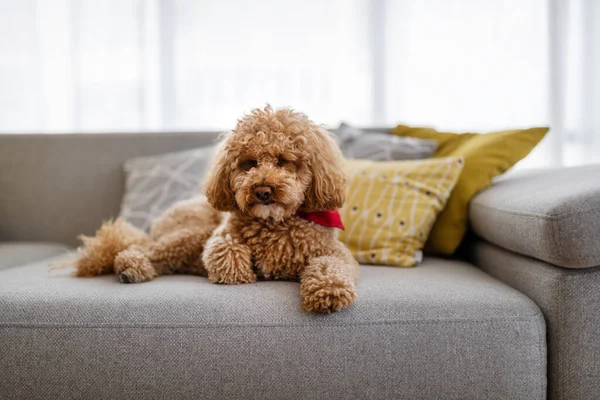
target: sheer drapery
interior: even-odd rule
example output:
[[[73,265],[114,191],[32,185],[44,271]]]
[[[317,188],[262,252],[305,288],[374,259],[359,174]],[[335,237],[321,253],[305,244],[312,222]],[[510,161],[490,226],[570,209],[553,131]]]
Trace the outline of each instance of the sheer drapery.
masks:
[[[574,164],[600,161],[600,53],[600,2],[593,0],[514,0],[492,1],[468,0],[317,0],[290,1],[272,0],[243,1],[169,0],[0,0],[0,132],[112,131],[202,129],[227,129],[246,110],[261,104],[289,105],[308,113],[313,119],[333,126],[343,120],[358,125],[391,125],[399,122],[432,126],[442,129],[484,131],[538,125],[552,125],[552,133],[527,161],[528,166]]]

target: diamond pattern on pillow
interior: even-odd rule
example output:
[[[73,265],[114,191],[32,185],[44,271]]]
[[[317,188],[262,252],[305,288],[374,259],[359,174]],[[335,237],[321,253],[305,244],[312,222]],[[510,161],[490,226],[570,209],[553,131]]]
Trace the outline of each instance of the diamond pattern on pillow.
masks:
[[[146,157],[140,157],[128,160],[124,165],[124,170],[126,175],[125,192],[121,206],[120,217],[137,227],[146,230],[150,228],[152,221],[162,214],[169,207],[177,201],[188,199],[200,193],[203,179],[214,150],[214,145],[195,149]]]
[[[431,157],[437,148],[437,142],[433,140],[420,139],[396,136],[385,132],[366,132],[361,129],[353,127],[343,122],[337,129],[331,130],[340,146],[344,157],[351,159],[366,159],[376,161],[385,161],[404,160],[423,159]]]

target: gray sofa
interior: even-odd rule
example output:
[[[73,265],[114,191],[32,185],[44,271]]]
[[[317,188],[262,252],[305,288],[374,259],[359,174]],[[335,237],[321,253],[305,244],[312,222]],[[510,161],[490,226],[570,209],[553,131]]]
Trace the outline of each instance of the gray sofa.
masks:
[[[600,166],[540,171],[503,178],[473,199],[470,209],[473,236],[464,245],[461,259],[426,258],[416,269],[363,266],[356,305],[334,315],[315,315],[301,311],[297,282],[263,282],[239,286],[210,285],[203,277],[169,276],[138,285],[122,285],[113,276],[79,279],[71,277],[68,270],[48,271],[49,265],[72,260],[78,233],[92,234],[102,221],[118,215],[124,187],[122,163],[133,156],[156,154],[213,143],[216,134],[208,133],[144,134],[0,135],[0,399],[138,399],[261,398],[294,399],[336,398],[393,399],[600,399]]]

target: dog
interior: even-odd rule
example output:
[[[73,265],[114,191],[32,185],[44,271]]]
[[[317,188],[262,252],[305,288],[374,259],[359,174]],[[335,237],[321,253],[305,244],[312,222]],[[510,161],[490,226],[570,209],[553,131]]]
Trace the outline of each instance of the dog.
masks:
[[[253,111],[241,118],[234,129],[224,136],[205,179],[204,195],[176,203],[154,222],[148,234],[119,219],[104,223],[94,237],[81,237],[83,244],[75,264],[76,276],[91,276],[115,272],[123,283],[135,283],[148,281],[159,275],[182,273],[206,276],[210,282],[221,284],[243,284],[263,280],[299,280],[303,308],[308,311],[328,313],[339,311],[355,302],[359,267],[349,250],[337,238],[337,228],[343,228],[337,210],[344,204],[346,179],[343,168],[343,158],[337,145],[327,132],[301,113],[290,109],[273,109],[268,106]]]

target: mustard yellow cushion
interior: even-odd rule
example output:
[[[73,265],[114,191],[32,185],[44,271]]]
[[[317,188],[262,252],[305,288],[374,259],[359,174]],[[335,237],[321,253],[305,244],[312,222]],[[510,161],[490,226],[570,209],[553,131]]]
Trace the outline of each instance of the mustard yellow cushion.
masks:
[[[346,160],[346,171],[349,178],[348,196],[341,213],[345,228],[340,234],[339,239],[346,244],[356,259],[362,263],[391,265],[403,267],[411,267],[418,263],[422,255],[422,249],[438,214],[443,208],[460,174],[463,164],[462,158],[449,157],[437,159],[379,162],[364,160]]]
[[[508,130],[485,134],[469,133],[458,134],[446,132],[441,132],[428,128],[421,128],[398,125],[392,132],[397,135],[438,141],[438,147],[433,157],[459,156],[464,158],[465,165],[463,171],[445,208],[439,216],[432,230],[425,249],[427,252],[444,255],[452,255],[457,249],[467,230],[468,210],[468,204],[473,196],[491,184],[493,178],[505,172],[530,153],[533,148],[541,141],[550,128],[544,127],[516,130]]]

